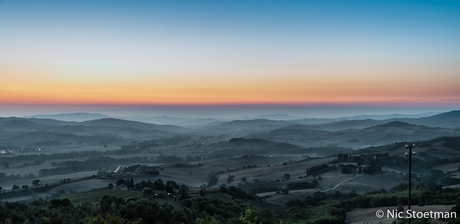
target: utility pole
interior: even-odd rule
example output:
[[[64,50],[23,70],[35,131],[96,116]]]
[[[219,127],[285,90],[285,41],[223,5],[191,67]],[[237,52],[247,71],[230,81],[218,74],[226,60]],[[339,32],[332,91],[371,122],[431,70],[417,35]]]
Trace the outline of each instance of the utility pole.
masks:
[[[415,144],[411,145],[407,145],[406,143],[406,149],[409,149],[409,152],[406,152],[405,155],[408,156],[409,156],[409,189],[408,194],[409,192],[408,199],[408,210],[411,209],[411,161],[412,155],[415,155],[415,151],[412,151],[412,148],[415,148]],[[409,217],[408,222],[409,224],[411,223],[411,219]]]

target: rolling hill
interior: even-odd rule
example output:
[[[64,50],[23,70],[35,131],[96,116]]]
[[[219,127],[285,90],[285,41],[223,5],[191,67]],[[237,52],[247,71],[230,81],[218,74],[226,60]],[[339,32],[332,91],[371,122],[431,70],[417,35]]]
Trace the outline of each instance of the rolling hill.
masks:
[[[327,124],[311,126],[301,125],[294,125],[282,127],[277,129],[257,134],[249,135],[249,137],[255,137],[268,140],[271,139],[282,142],[298,145],[304,147],[313,147],[336,146],[350,147],[356,149],[366,147],[373,145],[382,145],[402,141],[414,141],[423,140],[445,135],[458,135],[460,132],[455,130],[444,128],[438,128],[411,124],[399,121],[393,121],[373,126],[360,129],[347,129],[335,131],[329,131],[323,129],[329,129],[332,125],[336,128],[346,125],[354,126],[353,121],[340,121]],[[369,125],[375,120],[363,120],[362,123],[358,122],[356,126],[363,125]],[[374,121],[380,123],[381,121]]]
[[[94,120],[81,122],[79,123],[80,125],[89,126],[100,126],[111,127],[130,128],[141,129],[154,130],[166,132],[182,132],[186,131],[186,129],[181,127],[170,125],[159,125],[140,122],[134,121],[129,121],[120,119],[110,118],[102,118],[104,119],[100,119]]]
[[[0,137],[0,145],[8,145],[29,147],[34,146],[56,146],[64,144],[81,144],[83,143],[94,144],[114,142],[118,142],[122,139],[127,140],[145,140],[158,138],[169,137],[177,133],[182,133],[188,130],[181,127],[169,125],[160,125],[110,118],[106,118],[95,120],[80,122],[71,122],[37,118],[24,118],[10,117],[8,118],[0,118],[0,131],[2,134]]]

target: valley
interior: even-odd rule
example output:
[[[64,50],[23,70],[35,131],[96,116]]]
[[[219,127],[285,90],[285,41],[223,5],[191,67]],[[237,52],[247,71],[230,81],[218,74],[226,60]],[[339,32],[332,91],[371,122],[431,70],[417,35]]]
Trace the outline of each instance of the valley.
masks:
[[[83,121],[66,121],[47,118],[0,118],[0,185],[2,189],[0,197],[4,202],[65,199],[69,198],[72,203],[81,203],[94,193],[90,201],[99,203],[104,193],[128,199],[145,196],[150,188],[154,192],[161,192],[162,187],[147,184],[170,182],[175,184],[171,195],[176,195],[169,201],[163,197],[154,199],[173,204],[178,209],[184,206],[176,202],[181,186],[185,186],[191,197],[200,197],[201,191],[216,192],[218,200],[228,200],[224,190],[234,187],[257,197],[258,202],[244,199],[256,208],[281,210],[287,209],[292,201],[315,196],[319,193],[328,195],[343,194],[365,195],[371,192],[397,192],[400,185],[407,182],[408,160],[404,155],[406,144],[416,144],[416,154],[412,161],[413,181],[428,187],[457,187],[460,183],[459,173],[460,155],[460,111],[453,111],[424,118],[392,118],[388,120],[336,120],[325,123],[308,123],[307,119],[287,120],[276,120],[260,119],[211,122],[205,125],[191,126],[160,125],[105,117],[100,119]],[[444,122],[447,116],[450,122]]]

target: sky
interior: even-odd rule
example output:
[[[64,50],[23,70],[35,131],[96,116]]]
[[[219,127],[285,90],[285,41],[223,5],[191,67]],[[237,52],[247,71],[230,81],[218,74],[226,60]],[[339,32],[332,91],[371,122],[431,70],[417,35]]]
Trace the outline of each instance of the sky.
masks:
[[[0,0],[0,116],[22,116],[36,114],[71,112],[100,112],[112,115],[143,115],[210,116],[214,113],[238,116],[248,113],[286,113],[298,116],[327,116],[361,114],[412,113],[460,109],[460,1],[392,0],[252,1],[118,1],[91,1],[87,0],[71,1]]]

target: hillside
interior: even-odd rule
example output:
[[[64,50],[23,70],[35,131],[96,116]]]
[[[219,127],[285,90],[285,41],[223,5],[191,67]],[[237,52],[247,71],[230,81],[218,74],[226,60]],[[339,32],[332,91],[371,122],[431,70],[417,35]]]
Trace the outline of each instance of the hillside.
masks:
[[[340,133],[340,136],[337,138],[348,139],[359,139],[359,141],[366,145],[377,145],[388,144],[393,142],[408,141],[418,141],[432,138],[444,135],[455,135],[459,132],[448,129],[428,127],[421,125],[416,125],[398,121],[395,121],[387,123],[362,129],[358,129],[348,130],[340,132],[335,132],[336,135]]]
[[[84,144],[91,145],[117,144],[121,141],[131,140],[131,141],[170,137],[175,134],[182,133],[189,130],[178,126],[149,124],[140,122],[109,118],[80,122],[71,122],[37,118],[19,118],[15,117],[3,118],[0,117],[0,131],[2,134],[0,137],[0,145],[10,145],[20,147],[41,147],[45,146],[52,147],[57,147],[64,145],[69,146],[74,145],[80,147]]]
[[[286,153],[293,152],[301,150],[301,147],[295,145],[266,140],[260,139],[233,138],[227,142],[222,142],[216,143],[206,146],[201,149],[206,150],[211,150],[215,154],[223,153],[228,154],[238,155],[249,154],[256,154],[279,153]]]
[[[342,121],[325,124],[312,126],[302,125],[291,125],[268,131],[250,135],[247,137],[254,137],[262,139],[270,139],[282,142],[298,145],[304,147],[314,147],[337,146],[349,147],[357,149],[375,145],[382,145],[400,141],[416,141],[433,138],[440,136],[451,135],[456,135],[460,134],[458,130],[442,128],[437,128],[420,125],[416,125],[398,121],[394,121],[360,129],[347,129],[332,131],[324,130],[332,127],[336,128],[350,126],[365,126],[374,123],[381,123],[385,121],[364,120],[362,121]]]
[[[459,128],[460,126],[460,110],[456,110],[448,112],[439,114],[424,118],[414,119],[414,124],[436,127],[455,128]]]
[[[100,119],[94,120],[81,122],[79,123],[80,125],[91,126],[99,126],[120,127],[132,128],[141,129],[145,129],[161,131],[168,132],[179,132],[184,131],[187,129],[181,127],[170,125],[159,125],[140,122],[134,121],[129,121],[120,119],[110,118],[102,118],[104,119]]]

